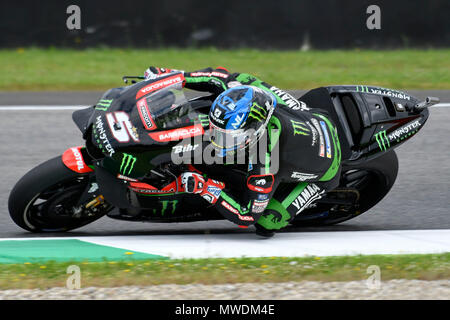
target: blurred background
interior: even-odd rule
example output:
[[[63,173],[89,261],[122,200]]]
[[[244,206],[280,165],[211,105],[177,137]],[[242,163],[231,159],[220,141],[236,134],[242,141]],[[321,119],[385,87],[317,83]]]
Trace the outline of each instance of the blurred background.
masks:
[[[57,0],[35,1],[18,0],[14,1],[0,1],[0,47],[49,46],[79,48],[99,46],[154,48],[163,47],[197,47],[212,46],[220,48],[237,48],[248,47],[268,49],[302,49],[363,48],[378,49],[448,47],[450,43],[450,0],[411,0],[407,1],[369,0],[358,1],[344,0],[298,0],[250,0],[244,1],[222,0],[209,1],[201,0],[167,1],[134,0],[129,2],[98,0]],[[66,26],[66,8],[70,5],[78,5],[81,10],[81,30],[68,30]],[[366,11],[371,4],[381,8],[381,29],[368,29],[365,24],[369,16]]]

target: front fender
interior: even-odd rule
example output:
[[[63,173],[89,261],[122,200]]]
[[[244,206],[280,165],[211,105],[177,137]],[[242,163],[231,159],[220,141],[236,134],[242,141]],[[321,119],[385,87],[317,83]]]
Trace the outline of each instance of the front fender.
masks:
[[[75,172],[80,173],[87,173],[95,171],[88,165],[88,164],[85,160],[82,149],[83,150],[84,149],[81,145],[77,147],[73,147],[68,149],[63,153],[62,157],[62,161],[66,167]]]

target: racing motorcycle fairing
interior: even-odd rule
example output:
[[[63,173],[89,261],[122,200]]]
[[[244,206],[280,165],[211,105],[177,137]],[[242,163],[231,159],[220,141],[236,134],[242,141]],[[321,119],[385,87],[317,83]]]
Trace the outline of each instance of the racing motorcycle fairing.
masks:
[[[326,110],[335,122],[340,139],[343,162],[352,162],[369,160],[379,156],[403,143],[409,139],[421,129],[428,118],[430,112],[425,108],[419,111],[414,108],[420,100],[403,92],[379,87],[356,85],[348,85],[344,86],[330,86],[313,89],[298,99],[311,106]]]

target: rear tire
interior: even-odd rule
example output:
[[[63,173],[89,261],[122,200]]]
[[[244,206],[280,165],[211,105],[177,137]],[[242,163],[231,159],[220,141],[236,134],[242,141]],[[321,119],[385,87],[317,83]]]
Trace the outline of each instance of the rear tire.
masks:
[[[291,224],[295,226],[321,226],[332,225],[347,221],[362,214],[370,209],[382,200],[391,189],[395,182],[398,172],[398,159],[394,150],[392,150],[372,160],[358,165],[344,165],[342,169],[340,186],[336,189],[332,191],[338,193],[359,191],[359,198],[357,201],[358,205],[347,212],[333,212],[330,205],[324,205],[318,204],[317,208],[305,210],[294,218]],[[355,177],[359,175],[361,178],[350,182],[345,178]]]
[[[10,216],[16,224],[27,231],[36,232],[61,232],[70,230],[81,227],[98,219],[106,213],[106,211],[94,216],[74,218],[70,211],[77,202],[87,186],[89,179],[88,174],[79,174],[67,168],[63,163],[60,157],[56,157],[45,162],[34,168],[22,177],[16,184],[10,194],[8,204]]]

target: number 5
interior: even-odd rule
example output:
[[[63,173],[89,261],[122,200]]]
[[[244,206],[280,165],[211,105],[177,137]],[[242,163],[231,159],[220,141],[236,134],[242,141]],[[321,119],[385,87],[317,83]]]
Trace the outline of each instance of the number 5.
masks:
[[[130,141],[130,137],[136,142],[140,142],[137,132],[133,131],[133,126],[132,125],[129,119],[129,115],[122,111],[115,112],[106,114],[106,118],[111,131],[114,137],[117,141],[121,143],[125,143]]]

